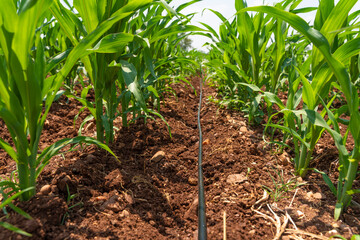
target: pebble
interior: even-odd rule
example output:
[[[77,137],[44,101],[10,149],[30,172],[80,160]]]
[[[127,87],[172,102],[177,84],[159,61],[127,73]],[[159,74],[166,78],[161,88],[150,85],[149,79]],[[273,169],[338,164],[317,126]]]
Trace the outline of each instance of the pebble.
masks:
[[[339,232],[335,229],[331,230],[325,234],[327,235],[325,236],[329,237],[335,235],[339,235]]]
[[[333,223],[330,225],[334,228],[340,228],[340,224],[336,222],[334,223]]]
[[[103,196],[99,196],[95,197],[94,201],[99,202],[103,202],[107,200],[107,197]]]
[[[302,211],[298,210],[297,209],[296,213],[299,218],[301,218],[305,217],[305,215]]]
[[[248,132],[247,128],[244,126],[243,125],[240,129],[240,133],[243,134]]]
[[[127,210],[123,210],[120,215],[120,217],[126,217],[130,216],[130,214]]]
[[[156,163],[162,160],[165,156],[165,152],[161,151],[159,151],[149,160]]]
[[[205,139],[207,140],[204,140],[202,144],[205,145],[209,145],[210,143],[210,139]]]
[[[313,194],[313,198],[318,199],[326,199],[326,196],[323,194],[318,192],[318,193]]]
[[[194,186],[198,184],[197,183],[198,179],[195,177],[190,176],[188,179],[188,182],[189,184]]]
[[[257,232],[253,229],[254,230],[250,230],[249,233],[250,234],[252,235],[256,233]]]
[[[314,198],[313,197],[313,193],[311,192],[307,192],[306,195],[308,199]]]
[[[51,191],[51,186],[49,185],[43,185],[45,186],[41,187],[40,192],[41,195],[49,195]]]
[[[226,182],[229,183],[239,183],[243,182],[247,180],[247,178],[244,173],[240,173],[242,174],[233,174],[228,176]]]

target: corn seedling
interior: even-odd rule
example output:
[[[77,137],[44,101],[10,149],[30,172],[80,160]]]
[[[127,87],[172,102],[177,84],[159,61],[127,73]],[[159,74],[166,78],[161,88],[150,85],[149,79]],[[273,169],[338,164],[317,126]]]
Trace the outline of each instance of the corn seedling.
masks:
[[[300,151],[300,155],[306,155],[304,158],[300,156],[300,160],[304,160],[305,165],[299,165],[298,173],[302,174],[307,168],[309,162],[313,144],[316,144],[317,134],[323,128],[331,134],[339,151],[341,161],[340,172],[337,191],[337,202],[335,210],[335,219],[338,219],[343,211],[351,203],[351,196],[355,191],[352,190],[352,184],[355,178],[360,158],[359,144],[359,140],[360,129],[358,124],[360,120],[359,105],[359,101],[357,90],[351,81],[348,71],[343,64],[349,56],[358,52],[358,45],[348,42],[340,47],[332,54],[332,47],[336,38],[336,34],[332,30],[340,29],[344,22],[349,12],[357,1],[340,1],[330,12],[320,31],[310,27],[304,20],[295,14],[270,6],[251,7],[240,11],[260,11],[287,22],[295,29],[302,34],[312,42],[314,46],[312,57],[312,69],[314,77],[310,84],[303,75],[300,78],[303,85],[303,91],[302,95],[304,103],[307,105],[308,109],[293,111],[291,112],[305,116],[310,125],[306,130],[305,140],[294,133],[295,137],[304,144]],[[344,145],[344,140],[339,133],[334,125],[335,130],[329,127],[321,114],[316,111],[317,103],[321,100],[323,96],[329,94],[329,85],[336,80],[339,84],[340,88],[345,97],[347,104],[347,108],[350,114],[349,127],[348,132],[352,134],[355,144],[353,151],[349,155]],[[331,117],[330,111],[327,111],[329,119]],[[336,120],[332,117],[332,123],[335,124]],[[340,51],[339,49],[346,49],[346,51]],[[356,42],[357,38],[352,40]],[[315,138],[310,136],[314,134]]]
[[[82,137],[61,140],[48,147],[38,154],[40,136],[48,113],[65,76],[69,73],[79,57],[74,48],[69,55],[70,61],[66,61],[59,74],[46,78],[49,68],[59,62],[63,56],[54,57],[48,63],[45,58],[43,41],[40,35],[42,31],[35,31],[38,26],[42,24],[52,1],[25,1],[15,2],[11,0],[2,1],[0,13],[0,44],[2,52],[0,56],[1,61],[0,68],[0,116],[4,121],[13,140],[15,149],[8,143],[0,138],[0,145],[17,164],[17,174],[18,182],[9,185],[15,192],[23,191],[19,195],[21,200],[29,200],[35,193],[36,179],[53,155],[57,154],[66,145],[78,144],[83,142],[97,145],[102,148],[112,153],[108,147],[92,138]],[[83,39],[86,47],[87,39]]]
[[[164,63],[154,63],[154,59],[162,52],[161,46],[173,36],[178,34],[201,29],[181,22],[181,18],[168,24],[178,14],[164,1],[141,0],[123,1],[104,1],[100,4],[96,1],[83,1],[75,0],[73,5],[78,15],[61,5],[60,1],[56,1],[51,9],[55,17],[61,24],[62,29],[75,46],[81,44],[80,39],[75,38],[77,32],[81,32],[83,36],[89,36],[103,25],[108,25],[102,36],[99,35],[97,39],[92,39],[97,44],[88,49],[92,54],[81,59],[83,63],[91,81],[91,85],[95,93],[95,102],[92,103],[85,99],[90,87],[82,89],[81,97],[70,95],[80,101],[90,112],[92,116],[85,119],[88,121],[94,118],[96,122],[96,134],[99,141],[109,143],[113,141],[113,122],[116,117],[121,116],[124,128],[128,125],[128,113],[133,113],[133,120],[142,117],[148,117],[153,114],[165,120],[160,114],[147,107],[147,102],[150,97],[158,99],[159,95],[156,85],[160,68],[165,68]],[[163,16],[164,11],[170,12],[167,16]],[[182,9],[190,4],[182,4]],[[120,103],[121,113],[117,110]],[[111,18],[112,25],[107,24]],[[172,48],[165,50],[171,52]],[[115,22],[114,16],[118,16]]]

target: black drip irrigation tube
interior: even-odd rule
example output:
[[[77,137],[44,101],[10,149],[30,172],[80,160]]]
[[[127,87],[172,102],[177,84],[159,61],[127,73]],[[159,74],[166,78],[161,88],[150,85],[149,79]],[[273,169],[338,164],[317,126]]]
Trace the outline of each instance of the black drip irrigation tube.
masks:
[[[206,212],[205,198],[204,187],[203,173],[202,164],[202,140],[201,119],[201,104],[202,100],[203,78],[203,74],[201,69],[200,86],[200,92],[198,114],[198,118],[199,140],[199,145],[198,166],[198,189],[199,187],[198,196],[198,240],[206,240],[207,238]]]

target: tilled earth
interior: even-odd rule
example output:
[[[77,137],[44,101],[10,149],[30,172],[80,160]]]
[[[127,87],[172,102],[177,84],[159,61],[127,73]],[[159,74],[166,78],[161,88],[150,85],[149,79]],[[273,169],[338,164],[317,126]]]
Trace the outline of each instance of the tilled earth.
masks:
[[[0,239],[185,239],[197,239],[197,179],[198,141],[197,114],[199,94],[195,95],[191,88],[180,85],[174,85],[176,96],[165,97],[160,111],[171,127],[172,139],[165,124],[160,120],[139,120],[128,128],[121,128],[121,122],[117,121],[116,141],[110,146],[120,161],[103,151],[91,146],[83,150],[74,151],[54,157],[38,179],[38,194],[28,202],[15,203],[34,218],[29,220],[11,211],[8,218],[0,214],[1,221],[7,221],[32,234],[32,238],[23,237],[0,227]],[[262,136],[263,126],[249,126],[242,113],[218,108],[215,104],[207,100],[209,96],[216,98],[216,91],[205,85],[202,109],[203,153],[208,234],[208,239],[223,239],[225,230],[227,239],[271,239],[280,234],[282,239],[326,239],[332,235],[340,234],[345,237],[360,233],[360,209],[350,206],[339,222],[332,219],[336,200],[318,173],[310,172],[305,180],[294,176],[290,152],[278,152],[276,146],[265,145]],[[54,103],[43,132],[41,143],[41,149],[65,137],[75,137],[81,120],[85,118],[88,112],[81,113],[74,129],[72,121],[82,106],[74,100],[64,99]],[[337,151],[330,137],[325,133],[316,150],[312,166],[330,174],[335,183],[337,172]],[[15,164],[2,150],[0,156],[0,174],[7,177],[15,168]],[[94,136],[95,132],[94,122],[84,126],[83,135]],[[0,119],[0,137],[9,140],[9,135],[4,124]],[[192,84],[199,91],[199,77],[192,77]],[[288,224],[283,225],[286,211],[290,217]],[[266,186],[270,194],[267,198],[263,196]],[[354,200],[360,203],[360,196],[355,196]],[[355,187],[360,187],[358,178]]]

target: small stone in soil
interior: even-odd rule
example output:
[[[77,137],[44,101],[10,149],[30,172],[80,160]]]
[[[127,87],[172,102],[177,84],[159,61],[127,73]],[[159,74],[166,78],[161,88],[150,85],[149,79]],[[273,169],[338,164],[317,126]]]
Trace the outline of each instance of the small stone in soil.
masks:
[[[337,230],[333,229],[334,230],[331,230],[325,234],[328,238],[329,237],[335,235],[339,235],[339,232]]]
[[[313,198],[318,199],[324,199],[327,197],[323,194],[318,192],[318,193],[313,194]]]
[[[107,200],[107,197],[103,196],[99,196],[95,197],[94,201],[99,202],[103,202]]]
[[[51,186],[47,184],[48,185],[43,185],[45,186],[41,187],[40,192],[41,195],[46,195],[50,194],[51,190]]]
[[[244,134],[248,132],[247,128],[244,126],[240,128],[240,133],[243,134]]]
[[[120,215],[120,217],[127,217],[131,214],[126,210],[123,210]]]
[[[165,157],[165,153],[162,151],[158,151],[150,160],[151,162],[155,162],[156,163],[160,161]]]
[[[240,173],[242,174],[233,174],[228,176],[226,181],[228,182],[226,183],[232,183],[232,184],[236,183],[240,183],[246,181],[247,179],[247,178],[244,173]]]
[[[202,144],[205,145],[209,145],[210,144],[210,140],[209,139],[205,139],[207,140],[204,140]]]
[[[188,179],[189,184],[194,186],[197,185],[197,180],[199,180],[195,177],[190,176]]]

